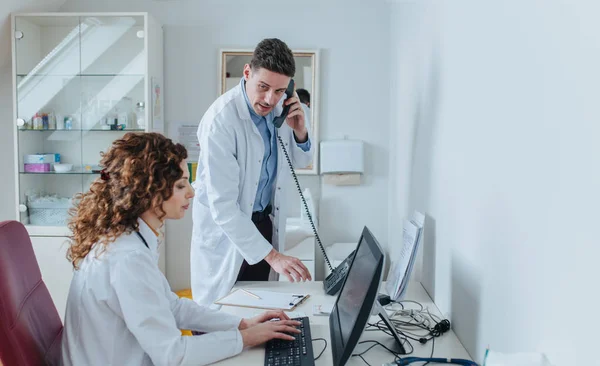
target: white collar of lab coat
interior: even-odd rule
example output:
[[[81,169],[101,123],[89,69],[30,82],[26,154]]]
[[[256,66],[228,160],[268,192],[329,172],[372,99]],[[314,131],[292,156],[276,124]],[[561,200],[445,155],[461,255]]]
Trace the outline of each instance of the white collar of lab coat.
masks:
[[[241,120],[251,120],[251,118],[247,103],[246,103],[243,92],[241,88],[244,86],[243,78],[238,85],[232,89],[232,92],[236,93],[235,99],[235,103],[238,114]]]
[[[158,244],[158,239],[150,227],[140,218],[138,218],[139,231],[147,243],[149,248],[153,254],[157,252]],[[137,234],[132,234],[135,235],[137,238]]]

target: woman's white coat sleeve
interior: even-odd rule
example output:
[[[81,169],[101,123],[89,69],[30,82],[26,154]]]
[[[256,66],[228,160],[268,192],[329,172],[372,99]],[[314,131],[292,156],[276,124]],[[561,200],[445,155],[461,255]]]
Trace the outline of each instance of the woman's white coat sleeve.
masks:
[[[131,333],[135,336],[143,350],[148,354],[154,364],[161,365],[205,365],[240,353],[243,348],[243,342],[239,330],[235,329],[210,333],[200,336],[182,336],[171,308],[169,297],[163,284],[164,276],[157,267],[150,255],[136,251],[122,258],[112,266],[110,274],[110,282],[118,301],[118,308],[113,309],[123,320]]]

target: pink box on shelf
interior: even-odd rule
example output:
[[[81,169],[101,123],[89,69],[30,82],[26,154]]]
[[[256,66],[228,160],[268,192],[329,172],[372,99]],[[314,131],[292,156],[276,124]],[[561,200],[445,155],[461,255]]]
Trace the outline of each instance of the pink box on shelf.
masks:
[[[24,165],[24,171],[27,172],[48,172],[52,169],[50,169],[50,164],[48,163],[27,163],[25,164]]]

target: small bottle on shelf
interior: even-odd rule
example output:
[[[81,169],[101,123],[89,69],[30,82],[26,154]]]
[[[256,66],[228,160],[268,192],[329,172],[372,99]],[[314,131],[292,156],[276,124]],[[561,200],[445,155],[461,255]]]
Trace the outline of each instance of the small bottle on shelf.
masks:
[[[38,124],[39,126],[40,120],[38,115],[37,113],[32,117],[31,124],[31,129],[36,130],[38,129]]]
[[[55,130],[56,128],[56,118],[54,112],[50,112],[49,114],[48,112],[48,128],[51,130]]]
[[[42,116],[42,129],[44,130],[48,130],[49,128],[48,114],[47,113],[43,113]]]
[[[146,127],[145,114],[145,103],[143,102],[138,102],[136,106],[136,119],[137,127],[141,129],[145,129]]]
[[[55,120],[56,118],[56,129],[59,130],[63,130],[65,129],[65,125],[64,121],[63,116],[59,115],[56,115]]]
[[[128,123],[128,115],[127,113],[122,111],[123,112],[118,112],[117,116],[118,120],[117,124],[119,125],[119,129],[122,130],[123,130],[127,129]]]
[[[68,116],[64,117],[64,126],[66,130],[72,130],[73,124],[73,118],[71,116]]]

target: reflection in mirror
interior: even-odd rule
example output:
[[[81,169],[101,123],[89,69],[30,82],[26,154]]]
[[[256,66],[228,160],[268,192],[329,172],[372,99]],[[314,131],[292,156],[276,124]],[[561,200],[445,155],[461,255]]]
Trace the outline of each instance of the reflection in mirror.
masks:
[[[310,131],[311,137],[311,143],[314,149],[313,164],[306,168],[295,170],[299,174],[318,174],[317,166],[318,158],[318,148],[319,144],[318,135],[318,72],[317,68],[318,62],[317,58],[318,54],[316,51],[293,51],[295,61],[296,71],[294,78],[296,88],[305,113],[307,125]],[[239,84],[243,74],[244,65],[249,64],[252,57],[252,50],[235,50],[229,51],[221,50],[220,73],[220,78],[221,82],[219,91],[221,95]]]

